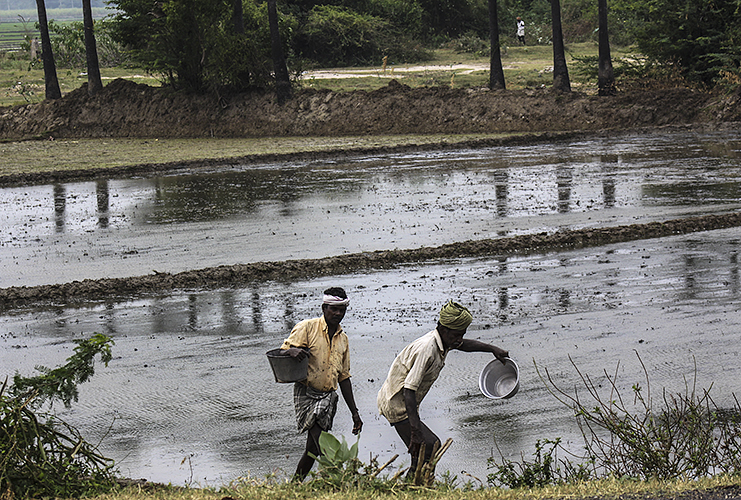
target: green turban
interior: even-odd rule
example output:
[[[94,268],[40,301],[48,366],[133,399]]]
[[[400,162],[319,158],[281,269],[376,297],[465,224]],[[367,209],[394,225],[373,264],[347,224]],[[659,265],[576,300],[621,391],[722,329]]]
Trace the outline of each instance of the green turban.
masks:
[[[440,312],[439,319],[440,324],[452,330],[466,330],[471,323],[473,318],[469,310],[465,307],[451,300],[449,300],[442,308]]]

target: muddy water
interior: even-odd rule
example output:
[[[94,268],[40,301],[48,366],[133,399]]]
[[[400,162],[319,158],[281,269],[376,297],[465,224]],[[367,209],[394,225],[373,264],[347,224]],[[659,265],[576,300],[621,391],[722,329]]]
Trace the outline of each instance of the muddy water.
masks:
[[[90,303],[84,306],[17,309],[0,317],[0,377],[17,371],[30,375],[35,365],[56,366],[72,353],[73,341],[99,331],[115,338],[114,359],[81,388],[80,401],[70,410],[56,410],[116,462],[122,475],[178,484],[220,485],[240,476],[291,475],[304,444],[294,431],[290,386],[274,383],[264,353],[279,344],[296,321],[319,314],[320,291],[330,285],[344,286],[352,296],[351,308],[343,324],[351,339],[353,384],[365,427],[360,440],[360,458],[378,455],[381,462],[401,452],[400,466],[408,461],[393,430],[375,412],[375,397],[393,357],[409,342],[433,327],[438,307],[450,297],[470,305],[475,318],[468,335],[508,348],[522,368],[521,389],[515,398],[502,402],[488,400],[478,392],[477,375],[490,358],[483,354],[451,353],[441,376],[419,411],[438,436],[456,441],[439,466],[464,479],[487,478],[486,459],[499,449],[510,460],[532,453],[536,439],[562,437],[571,449],[580,450],[579,433],[569,411],[550,396],[533,367],[545,368],[564,389],[579,383],[568,357],[598,382],[604,382],[603,370],[618,374],[619,386],[628,394],[632,385],[644,382],[636,352],[649,370],[652,394],[683,390],[697,372],[697,387],[711,387],[717,405],[728,407],[739,390],[741,318],[740,228],[548,254],[496,259],[460,260],[407,266],[399,269],[287,283],[272,282],[249,288],[183,292],[125,302]],[[237,188],[203,199],[210,176],[109,182],[107,210],[95,211],[99,198],[90,184],[65,185],[63,217],[53,210],[47,222],[4,210],[2,217],[12,234],[2,248],[3,262],[12,251],[27,250],[15,265],[29,275],[47,259],[61,263],[74,238],[111,247],[117,235],[141,233],[140,253],[101,256],[109,273],[134,271],[145,263],[166,257],[171,237],[189,250],[178,265],[205,267],[193,253],[210,251],[212,260],[279,260],[293,254],[291,237],[274,249],[269,229],[291,224],[307,245],[300,255],[332,253],[310,235],[327,230],[335,241],[388,249],[392,237],[403,247],[474,238],[473,231],[490,235],[661,219],[737,208],[739,137],[678,134],[551,146],[463,152],[458,154],[367,159],[340,165],[281,166],[304,175],[289,191],[303,193],[282,201],[272,186],[282,176],[275,167],[262,169],[269,179],[250,192],[265,194],[254,210]],[[228,242],[208,243],[217,230],[246,232],[249,224],[264,244],[242,237],[252,253],[240,254]],[[54,281],[79,274],[94,278],[96,267],[81,262],[54,271]],[[351,438],[349,413],[341,404],[334,432]],[[18,211],[31,210],[30,194],[40,186],[14,198]],[[145,186],[116,196],[115,183]],[[249,174],[248,172],[213,172],[213,179]],[[168,185],[178,186],[177,204],[166,195]],[[146,190],[151,182],[160,182],[159,197]],[[381,225],[356,224],[365,217]],[[42,245],[59,240],[56,249]],[[222,207],[216,217],[209,207]]]
[[[643,382],[636,352],[649,370],[652,394],[658,396],[662,387],[683,391],[683,376],[691,382],[696,360],[698,387],[711,387],[718,406],[729,406],[741,380],[741,278],[738,255],[741,250],[741,230],[735,229],[508,260],[468,260],[296,283],[267,283],[256,288],[184,293],[124,303],[91,304],[87,307],[21,311],[0,318],[0,365],[6,373],[16,369],[29,374],[35,364],[58,365],[72,352],[71,340],[98,331],[115,338],[114,360],[81,388],[80,401],[60,415],[77,426],[109,456],[115,458],[122,474],[178,484],[222,484],[239,476],[290,475],[304,444],[294,431],[291,387],[274,383],[264,353],[279,344],[295,321],[318,314],[321,289],[334,283],[346,287],[353,301],[344,326],[351,338],[352,380],[365,427],[360,440],[361,458],[368,461],[371,453],[383,461],[403,451],[394,431],[376,414],[375,397],[394,355],[407,343],[432,328],[438,307],[450,297],[471,305],[475,319],[469,335],[507,348],[522,368],[521,390],[514,398],[503,403],[486,399],[477,388],[477,376],[490,357],[479,353],[450,353],[441,377],[419,410],[427,423],[442,437],[456,441],[439,466],[465,479],[468,473],[485,481],[487,458],[499,448],[510,460],[532,452],[536,439],[562,437],[572,449],[580,450],[578,431],[570,413],[550,396],[534,370],[534,363],[550,372],[565,389],[578,383],[569,355],[583,372],[603,383],[603,370],[618,373],[620,387],[629,395],[631,385]],[[340,405],[334,433],[350,438],[351,420],[345,407]]]
[[[433,246],[467,240],[545,231],[653,221],[739,208],[739,133],[705,134],[685,132],[646,136],[624,136],[580,142],[424,154],[361,158],[351,161],[254,166],[166,177],[110,180],[0,189],[0,249],[3,253],[0,287],[62,283],[88,278],[123,277],[271,260],[314,258],[362,251]]]

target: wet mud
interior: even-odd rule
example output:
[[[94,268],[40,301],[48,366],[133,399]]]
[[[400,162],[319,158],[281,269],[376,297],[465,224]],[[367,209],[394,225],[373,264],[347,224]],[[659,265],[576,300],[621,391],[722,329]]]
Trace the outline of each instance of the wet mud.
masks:
[[[741,213],[735,212],[719,215],[710,215],[647,223],[575,230],[562,230],[551,233],[515,236],[510,238],[473,240],[434,247],[366,252],[314,259],[305,259],[232,265],[193,270],[173,274],[156,272],[150,275],[123,278],[101,279],[89,279],[67,283],[26,287],[11,287],[0,289],[0,301],[3,310],[39,303],[55,303],[120,298],[185,289],[204,289],[228,286],[240,286],[261,281],[302,279],[378,269],[389,269],[402,264],[469,257],[490,257],[584,248],[622,242],[692,233],[741,226]]]

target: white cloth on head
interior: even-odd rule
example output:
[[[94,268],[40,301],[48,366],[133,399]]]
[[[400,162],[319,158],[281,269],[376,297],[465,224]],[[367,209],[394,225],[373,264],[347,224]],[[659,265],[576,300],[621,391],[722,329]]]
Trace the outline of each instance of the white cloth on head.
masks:
[[[337,296],[329,295],[324,294],[323,299],[323,304],[332,305],[349,305],[349,298],[342,298]]]

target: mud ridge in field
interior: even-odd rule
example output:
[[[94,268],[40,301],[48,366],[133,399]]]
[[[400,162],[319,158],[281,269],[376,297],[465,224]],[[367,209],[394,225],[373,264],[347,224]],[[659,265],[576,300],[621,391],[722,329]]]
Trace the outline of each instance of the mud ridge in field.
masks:
[[[183,289],[203,289],[244,285],[248,283],[276,280],[292,280],[392,268],[400,265],[438,260],[477,257],[488,257],[565,250],[734,227],[741,225],[741,212],[730,213],[604,228],[578,229],[494,239],[472,240],[435,247],[424,247],[416,249],[391,250],[357,253],[321,258],[229,265],[181,272],[176,274],[162,273],[125,278],[109,278],[30,287],[11,287],[0,289],[0,311],[35,304],[62,304],[88,301],[113,300]]]

